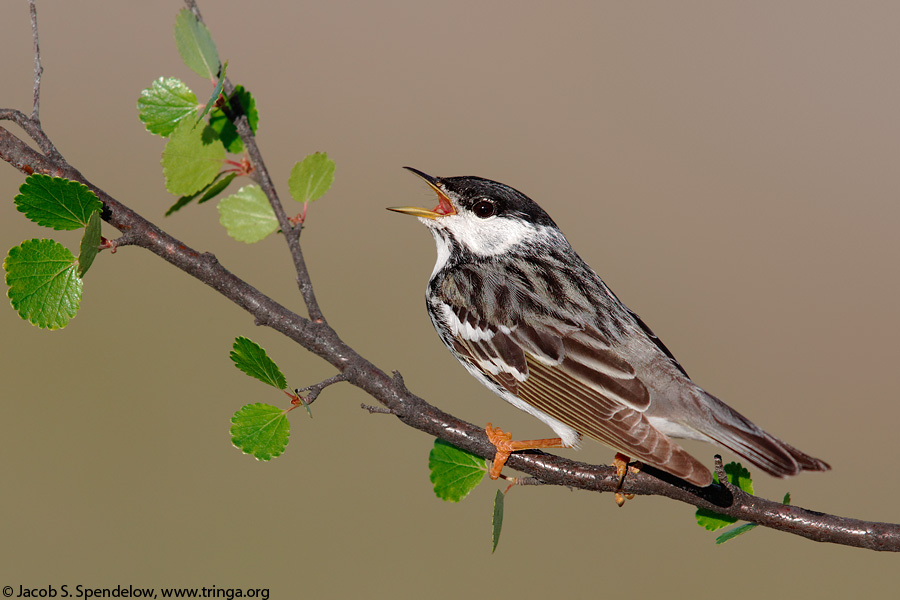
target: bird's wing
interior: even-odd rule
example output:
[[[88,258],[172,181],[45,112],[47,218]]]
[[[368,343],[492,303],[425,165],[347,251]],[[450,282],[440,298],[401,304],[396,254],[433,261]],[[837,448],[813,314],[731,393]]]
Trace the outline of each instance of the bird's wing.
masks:
[[[578,329],[545,315],[536,323],[494,326],[466,308],[457,306],[450,309],[455,317],[451,331],[453,345],[460,354],[489,378],[530,405],[582,433],[630,456],[699,485],[707,485],[711,478],[708,469],[652,425],[643,414],[650,404],[650,392],[636,376],[634,368],[615,351],[601,331],[589,326]]]

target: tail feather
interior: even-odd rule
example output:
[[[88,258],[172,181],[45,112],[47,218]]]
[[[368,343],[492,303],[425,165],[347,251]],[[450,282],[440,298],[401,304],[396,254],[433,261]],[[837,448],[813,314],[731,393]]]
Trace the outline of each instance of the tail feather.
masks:
[[[713,440],[773,476],[784,477],[796,475],[803,471],[828,471],[831,467],[825,462],[808,455],[764,431],[747,419],[714,397],[706,393],[718,410],[710,411],[717,426],[703,432]]]

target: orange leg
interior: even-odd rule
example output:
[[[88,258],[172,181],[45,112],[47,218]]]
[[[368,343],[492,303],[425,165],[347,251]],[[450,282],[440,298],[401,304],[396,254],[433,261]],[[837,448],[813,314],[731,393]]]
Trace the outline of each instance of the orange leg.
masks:
[[[489,440],[496,448],[496,452],[490,473],[491,479],[498,479],[504,465],[512,452],[521,450],[551,448],[560,448],[565,447],[560,438],[516,441],[512,441],[512,433],[503,432],[500,428],[494,428],[489,422],[486,427],[486,432]]]
[[[615,466],[618,479],[617,489],[615,493],[615,500],[618,506],[623,506],[626,500],[634,499],[634,494],[626,493],[621,491],[628,469],[629,457],[621,453],[617,453],[614,458],[613,462],[613,466]],[[630,470],[634,473],[638,473],[640,469],[640,463],[635,463]]]

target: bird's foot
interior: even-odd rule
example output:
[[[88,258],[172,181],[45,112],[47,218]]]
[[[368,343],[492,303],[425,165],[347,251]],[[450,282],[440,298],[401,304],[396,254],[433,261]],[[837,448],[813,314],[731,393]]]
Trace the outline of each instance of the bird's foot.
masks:
[[[485,429],[489,441],[497,448],[489,475],[494,480],[498,479],[505,464],[512,452],[523,450],[550,448],[560,448],[565,447],[560,438],[556,438],[532,440],[512,441],[512,433],[504,432],[499,428],[494,428],[489,422]]]
[[[634,494],[630,493],[625,493],[621,490],[628,470],[635,474],[640,472],[641,463],[637,462],[629,466],[630,457],[618,452],[614,458],[613,465],[616,469],[616,473],[618,480],[617,487],[614,495],[616,504],[620,507],[623,506],[626,500],[630,500],[634,498]]]

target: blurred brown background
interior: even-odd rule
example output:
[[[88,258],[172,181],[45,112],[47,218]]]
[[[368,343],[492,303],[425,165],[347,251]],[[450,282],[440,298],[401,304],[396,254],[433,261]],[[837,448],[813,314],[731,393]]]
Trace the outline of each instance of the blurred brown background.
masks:
[[[480,175],[511,184],[539,202],[618,295],[653,327],[698,382],[773,433],[832,464],[834,471],[784,481],[757,474],[756,492],[777,499],[790,490],[797,505],[863,519],[899,522],[897,464],[900,208],[898,201],[900,7],[895,3],[564,3],[268,2],[207,1],[200,4],[233,81],[251,89],[261,112],[259,143],[285,198],[289,167],[309,152],[326,150],[338,163],[334,188],[311,210],[303,245],[325,313],[346,341],[385,370],[400,369],[412,391],[474,424],[492,421],[526,438],[551,432],[481,388],[443,349],[424,311],[423,291],[434,260],[433,241],[416,221],[386,212],[384,206],[433,203],[428,188],[400,168],[408,164],[437,175]],[[282,397],[236,371],[227,358],[234,336],[247,335],[268,349],[296,387],[333,375],[328,365],[268,330],[200,284],[138,248],[100,256],[87,278],[81,312],[63,332],[42,332],[1,309],[3,398],[0,585],[268,587],[272,597],[458,597],[462,594],[593,596],[620,592],[671,597],[875,597],[896,589],[896,557],[828,545],[762,529],[722,546],[695,524],[690,506],[643,497],[618,510],[610,497],[550,488],[512,490],[498,553],[490,556],[490,513],[495,484],[484,484],[458,506],[433,497],[426,467],[432,439],[393,420],[359,410],[368,397],[346,384],[328,389],[314,406],[314,420],[292,412],[292,440],[284,457],[262,465],[229,445],[230,414],[247,402],[283,403]],[[171,33],[179,2],[56,2],[38,3],[44,66],[42,122],[64,155],[92,181],[196,249],[214,252],[227,267],[293,309],[301,306],[283,242],[275,237],[250,247],[227,238],[212,202],[163,219],[172,199],[164,189],[159,160],[164,141],[145,132],[134,107],[140,92],[159,76],[180,76],[202,97],[207,86],[180,62]],[[33,58],[26,2],[7,2],[0,17],[0,105],[30,110]],[[23,176],[5,164],[0,166],[2,252],[28,238],[52,236],[75,248],[77,235],[51,232],[28,223],[11,203]],[[613,453],[589,442],[576,458],[607,463]],[[714,448],[695,446],[710,463]]]

